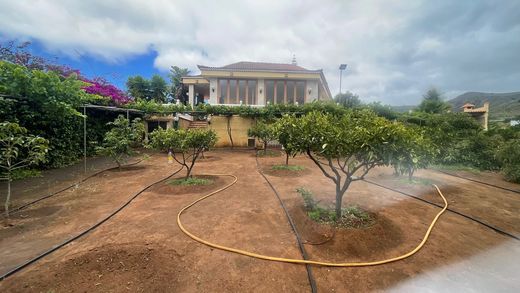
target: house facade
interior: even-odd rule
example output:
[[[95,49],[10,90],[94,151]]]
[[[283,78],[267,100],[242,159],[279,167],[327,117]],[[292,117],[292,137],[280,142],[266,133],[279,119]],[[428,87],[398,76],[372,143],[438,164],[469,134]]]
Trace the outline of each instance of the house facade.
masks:
[[[310,70],[297,65],[294,59],[292,64],[256,62],[239,62],[219,67],[215,67],[199,65],[200,74],[196,76],[186,76],[182,78],[182,82],[188,89],[188,104],[193,105],[201,103],[207,103],[213,105],[239,105],[262,106],[269,104],[302,104],[318,100],[333,100],[322,70]]]
[[[461,108],[462,108],[464,113],[467,113],[473,117],[482,126],[484,130],[488,130],[489,110],[489,102],[485,102],[483,106],[478,108],[476,108],[474,104],[468,103],[464,104]]]

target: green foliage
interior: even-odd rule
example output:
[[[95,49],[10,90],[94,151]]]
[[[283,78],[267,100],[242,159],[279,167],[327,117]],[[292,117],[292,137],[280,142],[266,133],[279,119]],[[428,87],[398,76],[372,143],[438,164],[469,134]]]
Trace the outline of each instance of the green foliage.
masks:
[[[283,149],[286,154],[286,160],[285,162],[288,166],[288,161],[290,156],[295,157],[300,151],[298,140],[300,135],[299,130],[297,126],[298,122],[298,118],[295,117],[295,115],[285,115],[276,121],[273,125],[273,131],[275,136],[278,141],[283,147]]]
[[[347,110],[343,115],[339,116],[317,112],[311,112],[294,121],[295,132],[300,134],[290,139],[291,146],[300,152],[305,152],[309,157],[320,169],[324,175],[336,184],[336,218],[341,218],[342,212],[341,208],[343,196],[352,182],[361,179],[375,166],[392,164],[401,159],[408,150],[407,138],[410,134],[409,130],[401,123],[389,121],[368,110]],[[414,159],[409,164],[415,166]]]
[[[187,178],[177,179],[171,180],[167,183],[171,185],[191,186],[209,185],[213,183],[213,181],[209,179],[192,177]]]
[[[261,141],[264,146],[264,155],[266,154],[267,150],[268,143],[276,139],[276,135],[274,127],[272,124],[268,124],[264,122],[260,121],[258,121],[253,127],[248,130],[248,136],[256,138]]]
[[[8,182],[8,187],[6,200],[4,204],[6,216],[9,216],[9,207],[11,192],[10,186],[12,179],[12,172],[18,170],[37,164],[44,161],[48,151],[48,141],[41,137],[28,134],[27,129],[18,125],[17,123],[3,122],[0,125],[0,170],[5,174],[5,178]]]
[[[347,91],[346,93],[341,93],[335,96],[333,101],[340,105],[347,108],[357,108],[361,106],[361,102],[359,98],[359,96]]]
[[[427,92],[423,97],[422,101],[416,110],[420,112],[430,113],[434,113],[439,114],[446,113],[451,110],[451,105],[443,100],[440,92],[434,88],[430,88]]]
[[[279,170],[296,171],[301,171],[305,169],[303,166],[295,165],[275,165],[270,169],[275,170]]]
[[[112,127],[110,131],[106,132],[103,141],[103,145],[97,148],[97,153],[109,157],[121,168],[121,164],[127,161],[127,158],[134,154],[133,147],[136,147],[140,145],[142,141],[144,133],[144,128],[143,124],[139,118],[134,119],[131,124],[124,116],[121,115],[114,121],[107,124]]]
[[[269,150],[265,151],[258,151],[257,154],[258,157],[277,157],[281,156],[281,152],[274,150]]]
[[[185,76],[189,75],[190,71],[186,68],[181,68],[177,66],[171,66],[169,76],[171,84],[171,92],[173,97],[176,98],[180,98],[180,97],[182,93],[182,88],[181,84],[182,80],[182,77]]]
[[[309,212],[312,211],[316,210],[318,206],[318,202],[314,199],[312,192],[303,187],[300,187],[296,189],[297,193],[299,193],[302,198],[304,202],[304,206],[305,210]]]
[[[47,166],[52,167],[57,167],[74,163],[82,153],[82,143],[83,139],[82,130],[83,119],[81,113],[77,110],[81,105],[98,100],[99,96],[87,94],[82,88],[85,83],[76,79],[75,74],[65,78],[52,71],[48,72],[37,70],[29,70],[22,66],[0,61],[0,93],[3,97],[0,103],[0,121],[9,121],[18,123],[32,134],[47,137],[49,141],[49,150]]]
[[[504,174],[506,179],[511,182],[520,183],[520,139],[512,139],[505,144],[499,153],[499,157],[501,161],[503,166],[502,170]]]
[[[28,178],[41,177],[42,177],[42,173],[40,170],[34,169],[16,169],[18,170],[14,170],[11,174],[11,179],[14,180],[19,180]]]
[[[134,98],[134,100],[141,100],[139,99],[150,100],[151,98],[150,81],[146,79],[141,76],[137,75],[138,76],[133,76],[129,77],[126,83],[127,88],[130,95],[130,96]]]
[[[416,169],[426,168],[431,164],[432,164],[439,151],[429,138],[424,132],[424,130],[417,127],[407,127],[402,130],[400,137],[401,142],[397,143],[399,150],[391,154],[396,157],[391,158],[391,163],[394,168],[396,174],[401,175],[408,174],[410,180],[411,180]]]
[[[214,146],[217,140],[217,136],[214,130],[198,129],[187,130],[181,129],[177,130],[173,129],[166,129],[158,128],[150,134],[150,147],[160,150],[167,151],[172,151],[173,158],[180,164],[187,168],[187,173],[186,178],[189,178],[193,167],[200,154],[204,151]]]
[[[389,120],[395,120],[399,118],[400,114],[396,111],[390,106],[388,105],[384,105],[379,102],[372,102],[374,103],[366,104],[364,107],[374,112],[379,116],[383,117]]]
[[[156,75],[153,75],[150,81],[150,94],[152,99],[157,102],[161,103],[165,103],[166,101],[166,97],[168,90],[167,84],[163,77],[159,75],[155,74]]]

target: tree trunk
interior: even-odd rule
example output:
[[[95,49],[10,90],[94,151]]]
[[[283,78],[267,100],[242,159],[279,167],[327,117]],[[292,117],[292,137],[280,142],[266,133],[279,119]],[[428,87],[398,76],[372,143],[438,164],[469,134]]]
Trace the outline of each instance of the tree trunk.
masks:
[[[289,153],[286,152],[286,156],[285,165],[288,166],[289,158]]]
[[[121,163],[118,161],[116,161],[118,167],[118,171],[121,172],[122,168]]]
[[[11,179],[9,174],[8,173],[7,180],[7,195],[4,207],[5,207],[5,215],[8,219],[9,217],[9,206],[11,194]]]
[[[413,168],[409,170],[408,175],[409,178],[408,178],[410,182],[412,181],[414,172],[414,169]]]
[[[264,155],[267,155],[267,141],[265,141],[264,144]]]
[[[339,184],[336,184],[336,200],[335,207],[336,221],[338,221],[341,219],[342,213],[342,202],[343,194],[341,193],[341,189]]]
[[[187,166],[187,173],[185,178],[186,180],[190,178],[192,169],[192,166],[191,168]]]

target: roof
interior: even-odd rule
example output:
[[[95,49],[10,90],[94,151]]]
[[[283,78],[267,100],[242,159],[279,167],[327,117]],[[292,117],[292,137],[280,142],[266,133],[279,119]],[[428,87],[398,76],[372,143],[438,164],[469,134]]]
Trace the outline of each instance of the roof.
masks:
[[[460,107],[462,108],[471,107],[475,107],[475,105],[470,103],[466,103],[462,106]]]
[[[478,108],[474,109],[465,109],[464,112],[467,113],[483,113],[487,112],[487,110],[483,108]]]
[[[201,65],[197,65],[200,70],[214,70],[237,71],[259,71],[282,72],[288,72],[319,73],[323,70],[309,70],[300,66],[293,64],[277,63],[255,62],[249,62],[243,61],[241,62],[234,63],[220,67],[214,67]]]

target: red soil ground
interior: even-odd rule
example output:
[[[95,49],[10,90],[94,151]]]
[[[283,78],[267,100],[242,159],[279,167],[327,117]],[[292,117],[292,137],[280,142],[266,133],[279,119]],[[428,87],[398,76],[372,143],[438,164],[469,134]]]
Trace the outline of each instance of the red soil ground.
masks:
[[[91,233],[50,255],[0,283],[0,291],[7,292],[178,292],[220,292],[224,291],[285,292],[310,291],[305,266],[259,260],[213,249],[193,241],[181,232],[176,223],[176,215],[181,208],[201,196],[230,182],[232,178],[218,177],[211,186],[189,188],[160,184],[146,191],[120,213]],[[520,291],[520,243],[448,211],[440,219],[425,247],[415,255],[405,260],[381,266],[354,268],[312,267],[319,291],[352,292],[382,290],[409,291],[471,290],[480,291]],[[355,182],[345,197],[344,204],[355,204],[376,214],[377,224],[365,229],[339,229],[333,233],[331,229],[310,221],[302,209],[302,200],[296,192],[297,187],[309,188],[324,205],[332,205],[334,196],[334,187],[307,158],[298,156],[290,162],[307,168],[297,175],[266,172],[269,179],[281,195],[305,240],[315,243],[335,234],[331,240],[321,245],[305,245],[311,259],[333,261],[371,261],[400,255],[412,249],[419,243],[432,219],[439,209],[402,195],[364,182]],[[218,150],[207,154],[210,158],[199,161],[193,174],[226,173],[238,176],[238,182],[228,189],[198,204],[183,215],[183,223],[193,233],[216,243],[273,256],[301,258],[294,236],[274,194],[258,172],[255,161],[250,152]],[[101,219],[142,188],[174,171],[178,166],[168,165],[165,155],[158,154],[131,170],[104,173],[89,180],[77,188],[32,206],[11,221],[12,226],[0,228],[0,271],[4,272],[15,265],[64,240]],[[452,208],[480,219],[516,235],[520,235],[519,195],[430,171],[421,171],[416,175],[439,183]],[[392,177],[390,169],[380,168],[370,173],[370,179],[439,202],[431,186],[411,185]],[[283,163],[283,157],[259,159],[262,170],[268,171],[270,165]],[[482,176],[482,181],[501,179]],[[174,178],[182,177],[184,170]]]

